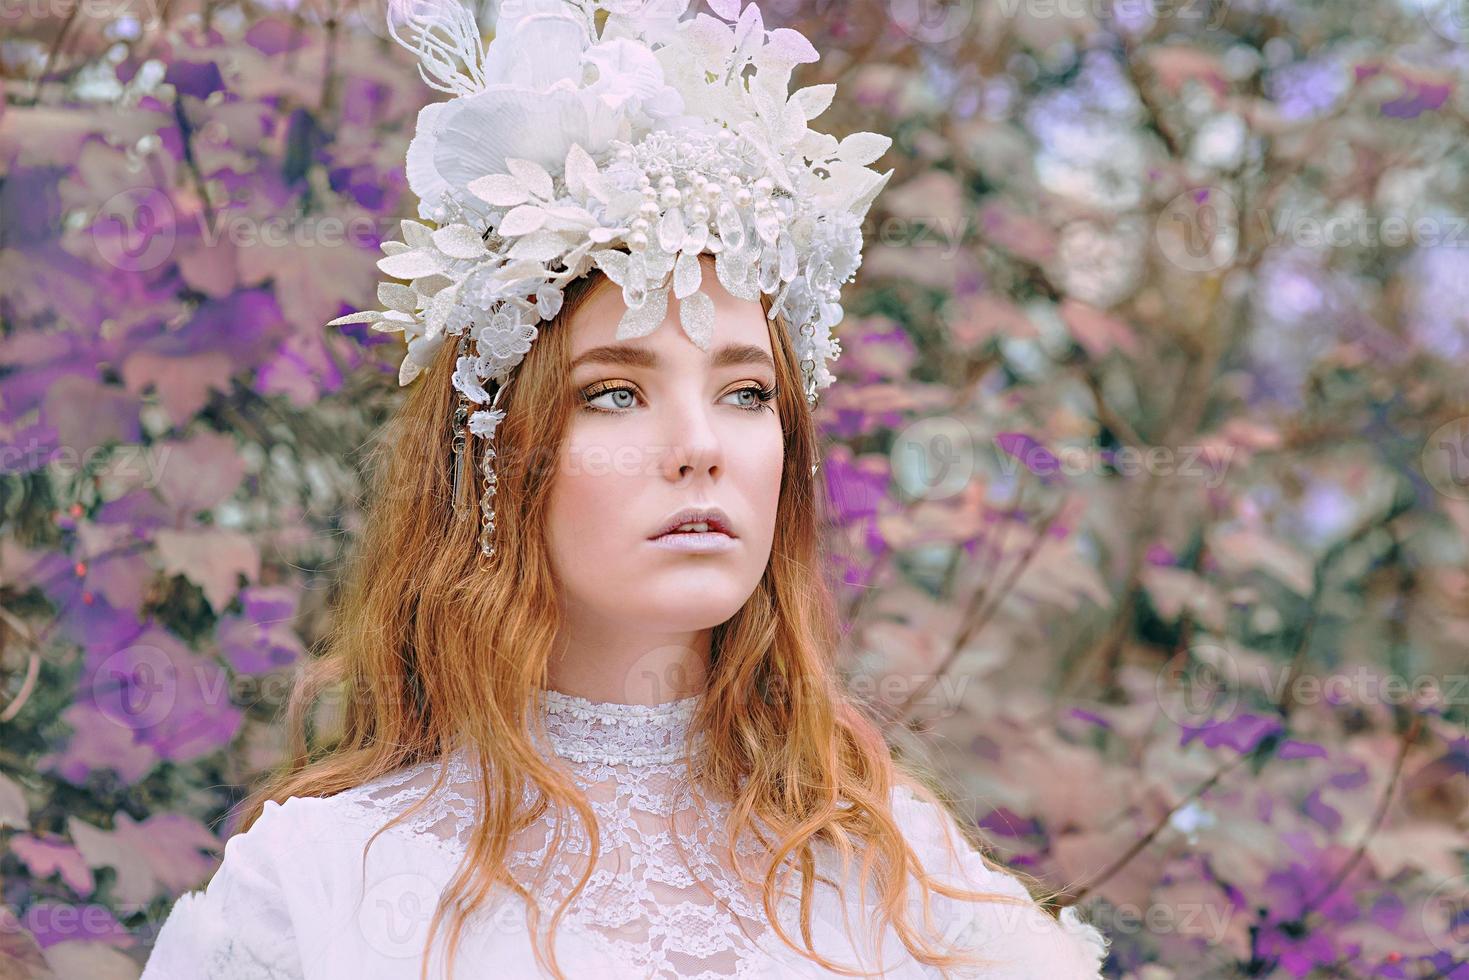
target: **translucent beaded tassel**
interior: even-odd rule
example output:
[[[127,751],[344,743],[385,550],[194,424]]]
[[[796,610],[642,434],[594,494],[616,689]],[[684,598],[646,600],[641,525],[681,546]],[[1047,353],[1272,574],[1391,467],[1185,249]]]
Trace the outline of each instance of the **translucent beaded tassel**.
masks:
[[[495,551],[494,541],[495,523],[494,497],[498,482],[493,463],[497,455],[493,436],[484,439],[484,449],[481,465],[484,483],[480,501],[481,517],[480,548],[486,559],[494,557]],[[491,407],[491,412],[497,412],[507,384],[502,384],[497,387]]]
[[[497,483],[497,478],[492,465],[495,453],[492,443],[487,440],[482,461],[482,470],[484,478],[484,486],[480,504],[482,517],[480,540],[480,549],[487,559],[494,556],[494,541],[495,515],[493,499]]]

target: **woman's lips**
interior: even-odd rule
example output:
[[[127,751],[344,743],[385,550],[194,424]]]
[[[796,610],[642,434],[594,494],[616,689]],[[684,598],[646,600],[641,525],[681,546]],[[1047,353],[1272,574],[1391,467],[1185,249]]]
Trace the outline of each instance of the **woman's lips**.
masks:
[[[735,539],[722,533],[710,531],[711,532],[673,532],[649,540],[654,546],[673,551],[692,553],[714,553],[731,550],[735,547]]]

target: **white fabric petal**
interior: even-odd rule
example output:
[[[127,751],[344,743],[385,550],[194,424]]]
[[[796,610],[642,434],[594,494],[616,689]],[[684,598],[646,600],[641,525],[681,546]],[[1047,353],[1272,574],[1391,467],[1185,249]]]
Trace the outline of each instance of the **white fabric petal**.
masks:
[[[530,201],[529,191],[519,181],[507,174],[491,174],[470,181],[466,186],[470,193],[496,207],[513,207]]]
[[[379,284],[378,293],[379,302],[386,308],[402,313],[412,315],[417,311],[417,292],[413,288],[396,283],[383,282]]]
[[[675,296],[681,300],[698,290],[702,282],[702,264],[697,255],[686,252],[682,252],[676,261],[673,276]]]
[[[420,248],[384,258],[378,261],[377,266],[384,273],[395,278],[407,280],[442,272],[447,268],[448,262],[443,254],[432,248]]]
[[[666,320],[669,294],[667,287],[648,291],[645,301],[640,307],[627,309],[620,321],[615,336],[617,340],[633,339],[650,335]]]
[[[359,311],[336,318],[328,322],[327,326],[341,326],[362,323],[373,323],[383,319],[382,311]]]
[[[570,143],[593,144],[590,121],[582,98],[577,93],[565,90],[541,93],[518,87],[498,87],[446,104],[446,111],[436,119],[437,137],[433,144],[433,169],[459,200],[479,201],[467,188],[471,182],[487,175],[508,172],[507,158],[531,160],[543,167],[561,169]]]
[[[449,183],[439,174],[435,160],[441,120],[450,105],[446,103],[429,103],[419,111],[414,135],[409,144],[406,156],[406,175],[410,189],[420,200],[418,211],[420,218],[429,218],[432,210],[451,190]]]
[[[680,300],[680,319],[683,330],[693,343],[702,350],[707,351],[711,349],[715,322],[715,311],[712,299],[706,293],[696,292]]]
[[[488,252],[479,232],[466,224],[454,224],[438,229],[433,236],[434,246],[452,259],[481,259],[487,256]]]
[[[562,81],[579,82],[583,53],[590,43],[584,18],[545,3],[502,3],[495,36],[487,48],[484,66],[487,85],[512,85],[536,91],[545,91]]]

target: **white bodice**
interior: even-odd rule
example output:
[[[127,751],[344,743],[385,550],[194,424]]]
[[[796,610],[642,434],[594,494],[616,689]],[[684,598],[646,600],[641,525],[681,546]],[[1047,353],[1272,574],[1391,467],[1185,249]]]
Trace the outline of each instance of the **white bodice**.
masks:
[[[703,734],[688,738],[698,696],[651,706],[593,701],[553,690],[543,692],[535,744],[563,763],[592,806],[601,838],[592,876],[563,919],[555,945],[566,976],[715,979],[832,976],[779,940],[763,907],[758,884],[745,883],[727,861],[728,801],[696,798],[688,758],[698,759]],[[216,980],[415,978],[434,904],[460,862],[478,815],[477,770],[466,748],[450,755],[445,784],[415,813],[377,838],[362,867],[362,846],[373,831],[426,796],[439,772],[437,763],[423,763],[327,798],[296,798],[268,806],[256,824],[227,843],[224,864],[205,894],[184,895],[162,931],[142,980],[172,980],[162,964],[194,944],[191,955],[231,962],[266,947],[273,972],[251,973],[224,966],[204,975]],[[1059,924],[1036,907],[960,902],[935,895],[931,900],[945,940],[961,939],[1002,964],[995,970],[951,974],[974,977],[1097,977],[1105,945],[1102,934],[1067,910]],[[937,969],[914,962],[890,928],[874,935],[854,879],[843,879],[836,855],[818,850],[813,926],[817,950],[838,963],[890,978],[936,977]],[[903,788],[894,794],[895,816],[928,868],[970,887],[1028,898],[1018,880],[986,868],[944,815]],[[583,873],[591,839],[569,810],[561,854],[548,858],[556,816],[550,811],[516,837],[509,850],[508,871],[536,896],[544,924]],[[453,980],[484,976],[487,961],[505,967],[494,976],[536,976],[523,904],[503,889],[469,920]],[[245,937],[207,939],[207,907],[266,900],[287,910],[264,924],[245,922]],[[799,897],[788,893],[776,903],[776,920],[800,943]],[[748,833],[735,850],[749,874],[759,875],[765,847]],[[440,938],[436,948],[430,978],[444,978]],[[915,896],[912,922],[921,922]],[[204,921],[179,927],[179,918]],[[272,884],[262,896],[261,876]]]

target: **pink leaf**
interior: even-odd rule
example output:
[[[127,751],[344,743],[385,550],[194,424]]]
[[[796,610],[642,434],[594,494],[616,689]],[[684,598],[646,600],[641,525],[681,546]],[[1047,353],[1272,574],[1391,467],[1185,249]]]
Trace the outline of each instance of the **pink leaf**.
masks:
[[[238,591],[240,575],[251,581],[259,578],[261,561],[259,553],[251,539],[242,533],[216,528],[192,530],[160,529],[154,538],[164,571],[169,574],[181,574],[201,587],[215,612],[222,611]]]

